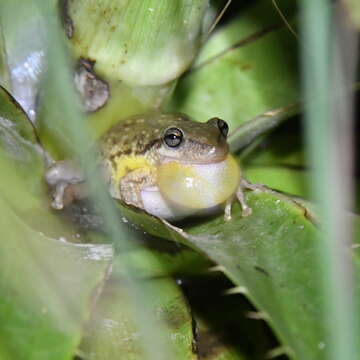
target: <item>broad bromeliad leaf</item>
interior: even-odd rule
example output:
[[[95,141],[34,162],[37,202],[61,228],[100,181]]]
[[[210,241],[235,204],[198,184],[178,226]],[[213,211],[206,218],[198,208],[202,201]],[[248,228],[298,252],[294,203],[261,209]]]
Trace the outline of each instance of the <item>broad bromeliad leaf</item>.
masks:
[[[99,73],[115,80],[120,80],[131,85],[140,86],[166,84],[175,79],[186,70],[196,54],[201,44],[204,29],[202,25],[205,12],[209,5],[209,0],[175,0],[169,3],[156,0],[130,1],[97,0],[85,1],[68,0],[64,3],[66,14],[66,29],[76,57],[96,61],[96,69]],[[96,25],[88,27],[89,21]]]
[[[221,265],[220,269],[237,285],[231,292],[245,294],[256,306],[260,311],[259,315],[270,324],[284,346],[283,350],[292,358],[299,359],[316,360],[324,358],[324,331],[320,321],[321,315],[320,300],[321,292],[317,285],[318,264],[316,260],[318,256],[317,237],[318,229],[314,222],[310,210],[292,199],[271,191],[258,191],[247,194],[248,200],[253,209],[253,215],[242,219],[238,205],[234,209],[232,222],[224,223],[222,216],[205,220],[198,225],[185,227],[186,232],[158,219],[128,209],[128,216],[141,225],[148,231],[185,244],[206,254],[215,262]],[[357,266],[357,258],[354,253],[356,272],[360,270]]]
[[[139,317],[133,317],[136,308],[129,297],[128,280],[122,275],[125,270],[121,257],[116,259],[113,265],[113,273],[107,282],[95,307],[90,321],[86,324],[84,336],[80,347],[80,351],[84,359],[95,360],[134,359],[143,360],[144,356],[141,334],[138,321],[145,321]],[[173,279],[165,276],[164,277],[148,277],[140,281],[143,293],[146,294],[146,300],[142,301],[142,305],[145,312],[154,314],[159,321],[155,326],[165,326],[165,331],[160,334],[166,338],[156,340],[171,341],[173,348],[172,359],[187,360],[198,359],[193,347],[195,340],[193,330],[193,320],[186,301],[179,288],[175,283]],[[161,349],[159,349],[158,359],[162,358]],[[160,266],[155,266],[155,272]]]
[[[75,236],[75,231],[69,229],[56,217],[48,211],[45,204],[42,189],[43,160],[31,122],[17,103],[5,90],[0,88],[0,163],[2,175],[0,181],[1,238],[0,245],[0,359],[70,359],[81,339],[83,321],[88,318],[94,290],[103,280],[112,259],[112,247],[108,245],[77,245],[66,242],[65,239]],[[63,238],[63,241],[52,239],[44,233]]]
[[[1,146],[14,160],[30,163],[34,160],[28,157],[35,157],[40,158],[36,149],[38,142],[33,125],[29,120],[22,108],[10,94],[10,93],[1,87],[0,89],[1,129]]]
[[[78,245],[62,242],[46,237],[40,233],[31,229],[18,217],[1,197],[0,202],[2,235],[0,244],[0,358],[6,360],[18,359],[35,360],[46,360],[50,358],[57,360],[70,360],[81,340],[83,321],[89,317],[91,303],[96,287],[102,283],[112,257],[112,248],[108,245]]]
[[[229,123],[231,130],[235,130],[237,126],[270,110],[286,108],[299,102],[299,97],[297,67],[297,41],[284,25],[270,1],[261,1],[256,5],[242,12],[240,16],[218,30],[206,45],[197,62],[182,78],[178,85],[169,108],[189,114],[199,120],[204,121],[216,115]],[[294,5],[286,6],[291,9]],[[280,117],[280,122],[285,117]]]
[[[36,110],[36,104],[40,81],[44,70],[44,61],[46,53],[46,30],[42,21],[39,15],[39,11],[33,1],[11,0],[3,0],[0,5],[0,21],[3,32],[3,37],[5,41],[4,56],[8,69],[8,81],[1,85],[7,88],[21,105],[32,121],[35,120]],[[53,7],[57,0],[49,0]]]
[[[14,211],[28,224],[33,228],[44,233],[48,236],[58,238],[62,237],[70,241],[77,241],[77,229],[66,223],[53,213],[49,211],[49,196],[43,180],[43,176],[45,169],[45,155],[39,143],[32,124],[22,108],[5,89],[0,87],[0,157],[5,165],[9,167],[9,171],[2,171],[0,184],[1,196],[6,199]]]

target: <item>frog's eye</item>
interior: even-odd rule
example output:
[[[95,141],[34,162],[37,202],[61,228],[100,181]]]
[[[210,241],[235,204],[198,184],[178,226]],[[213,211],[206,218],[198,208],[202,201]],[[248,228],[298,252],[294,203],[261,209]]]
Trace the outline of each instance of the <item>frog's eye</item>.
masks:
[[[226,138],[227,138],[228,133],[229,129],[228,124],[223,120],[218,118],[217,121],[217,125],[222,135]]]
[[[171,128],[167,129],[164,135],[164,142],[170,147],[176,147],[180,145],[182,141],[183,137],[183,134],[181,130],[177,128]]]
[[[215,117],[208,120],[208,124],[209,123],[217,127],[219,130],[221,134],[224,138],[227,138],[228,133],[229,129],[228,124],[223,120],[219,118]]]

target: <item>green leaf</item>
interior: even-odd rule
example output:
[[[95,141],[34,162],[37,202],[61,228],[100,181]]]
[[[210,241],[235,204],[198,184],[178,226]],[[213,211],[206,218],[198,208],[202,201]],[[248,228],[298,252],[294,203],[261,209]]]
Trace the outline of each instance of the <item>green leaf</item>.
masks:
[[[79,242],[82,237],[78,234],[78,230],[71,224],[50,211],[50,196],[43,180],[45,169],[45,160],[43,150],[38,142],[34,128],[32,124],[20,106],[6,90],[0,87],[0,159],[2,167],[2,175],[0,181],[0,191],[1,195],[24,222],[28,224],[31,228],[45,234],[50,237],[60,238],[64,238],[70,241]]]
[[[0,153],[15,164],[17,168],[18,176],[22,176],[28,187],[27,191],[39,194],[40,180],[44,170],[44,162],[35,132],[34,127],[21,107],[9,93],[5,89],[0,86]],[[10,184],[3,181],[1,183],[6,186]],[[3,177],[7,177],[8,173],[4,173]],[[15,190],[12,186],[8,188]]]
[[[66,13],[68,24],[71,20],[72,32],[70,39],[77,58],[96,60],[96,69],[101,74],[106,74],[108,79],[114,79],[123,81],[134,86],[143,86],[165,84],[179,77],[182,72],[186,70],[197,52],[201,42],[202,28],[202,22],[209,0],[174,0],[170,2],[154,0],[132,1],[128,2],[107,0],[93,0],[91,1],[71,1],[67,3]],[[96,26],[88,27],[89,21]]]
[[[269,11],[270,2],[266,1],[261,6],[244,11],[240,16],[224,28],[220,28],[217,34],[209,40],[206,51],[211,52],[212,56],[197,64],[184,75],[179,83],[169,108],[187,113],[199,120],[203,121],[215,116],[222,118],[228,122],[232,130],[242,123],[273,109],[283,108],[298,102],[299,98],[297,68],[297,43],[294,37],[284,25],[279,25],[281,19],[276,15],[276,21],[271,14],[278,14],[273,7]],[[242,31],[237,31],[240,26]],[[215,50],[211,51],[213,45]]]
[[[16,149],[11,149],[11,140],[6,141],[5,132],[8,132],[18,139],[17,147],[21,146],[25,146],[29,144],[36,145],[37,143],[37,139],[34,127],[21,107],[6,89],[0,86],[0,111],[2,132],[1,134],[3,147],[10,145],[6,149],[9,154],[16,153]]]
[[[324,359],[324,336],[325,330],[320,323],[321,313],[320,303],[321,295],[315,275],[319,269],[316,259],[319,255],[317,240],[318,232],[311,211],[289,198],[271,191],[262,192],[256,191],[247,194],[249,204],[253,209],[253,214],[245,218],[241,217],[239,206],[235,206],[232,221],[225,224],[222,216],[212,219],[207,219],[198,225],[185,227],[186,232],[154,217],[142,215],[142,222],[138,211],[133,217],[148,231],[159,233],[158,228],[162,228],[162,235],[185,244],[206,254],[214,261],[224,267],[224,273],[238,286],[231,290],[235,293],[243,293],[256,305],[263,317],[273,329],[284,346],[285,351],[294,359]],[[134,212],[129,212],[127,216],[132,216]]]
[[[279,126],[283,121],[296,114],[299,110],[299,104],[293,104],[277,109],[273,109],[245,122],[236,128],[233,132],[229,134],[228,141],[231,151],[235,152],[249,145],[254,142],[261,140],[261,135],[262,135]],[[247,151],[251,150],[250,146]]]
[[[247,180],[255,184],[260,183],[265,185],[275,190],[302,197],[307,198],[309,197],[308,181],[308,175],[305,170],[290,168],[283,166],[251,166],[246,168],[245,173]]]
[[[5,89],[0,86],[0,153],[16,165],[18,176],[21,176],[28,186],[26,190],[34,193],[39,194],[41,188],[43,187],[40,180],[44,171],[44,160],[33,125],[21,107],[16,101]],[[5,184],[3,180],[2,185],[8,185],[12,183]],[[9,174],[4,174],[5,178]]]
[[[85,327],[84,337],[80,347],[80,351],[84,359],[94,360],[137,359],[144,359],[142,336],[137,321],[143,321],[133,314],[137,312],[128,295],[129,291],[126,279],[121,274],[123,270],[122,260],[118,257],[113,266],[113,274],[106,284],[101,296],[96,304],[92,317]],[[145,312],[154,313],[159,322],[156,326],[163,325],[164,331],[160,334],[165,338],[157,340],[173,343],[172,359],[194,360],[198,358],[193,350],[194,335],[191,315],[186,301],[179,288],[173,279],[166,277],[148,277],[139,283],[146,294],[146,301],[142,302]]]
[[[102,282],[112,257],[112,247],[104,245],[74,245],[63,240],[75,238],[76,232],[48,211],[49,200],[45,195],[42,179],[44,168],[43,160],[32,125],[19,105],[5,90],[0,88],[0,165],[2,176],[0,180],[0,210],[2,215],[0,219],[1,232],[0,253],[0,359],[70,359],[81,338],[82,326],[90,311],[90,303],[95,287]],[[44,235],[44,233],[56,236],[59,240]]]
[[[344,0],[345,8],[347,11],[349,16],[352,20],[355,25],[359,28],[360,28],[360,5],[359,1],[355,0]]]
[[[92,296],[95,288],[103,281],[112,257],[112,247],[108,245],[74,245],[63,241],[68,238],[73,239],[78,236],[69,224],[64,224],[48,210],[49,199],[44,192],[42,184],[43,164],[42,153],[35,150],[36,138],[31,124],[21,108],[6,91],[1,91],[1,100],[0,117],[7,125],[0,134],[0,140],[5,144],[7,139],[13,134],[10,151],[5,147],[1,151],[0,164],[4,175],[0,181],[2,212],[8,216],[2,218],[3,237],[0,248],[0,274],[7,274],[0,283],[0,321],[4,328],[0,327],[0,358],[11,359],[14,354],[20,359],[71,359],[82,337],[82,324],[90,315],[90,309],[94,318],[100,317],[98,308],[90,308]],[[178,316],[181,309],[185,324],[180,328],[174,329],[170,326],[160,333],[179,350],[178,359],[189,359],[194,356],[191,349],[193,338],[191,316],[177,286],[169,279],[162,281],[151,281],[142,283],[142,294],[146,289],[148,304],[155,301],[149,311],[161,311],[166,314],[166,319],[160,317],[159,322],[170,324],[175,322],[172,316]],[[126,261],[121,257],[120,263],[125,264],[138,256],[147,278],[165,274],[167,270],[162,270],[162,262],[152,261],[150,254],[136,249],[126,254]],[[23,155],[27,161],[27,177],[37,183],[36,191],[29,191],[23,178],[19,177],[15,169],[23,158],[12,160],[13,147],[22,149],[26,145]],[[91,341],[91,345],[101,344],[101,353],[118,349],[119,342],[107,336],[101,337],[102,327],[99,323],[97,328],[91,327],[98,334],[97,341]],[[106,293],[98,293],[100,305],[113,300],[116,310],[129,299],[128,289],[121,284],[121,297],[108,299]],[[120,313],[128,318],[122,330],[129,333],[136,322],[145,320],[128,312],[124,314],[124,308],[120,307]],[[42,232],[58,232],[59,240],[48,238]],[[136,339],[136,352],[143,344],[143,339]],[[26,154],[33,152],[34,158],[27,159]],[[123,281],[128,269],[123,266]],[[113,279],[104,286],[113,287]],[[120,266],[113,266],[114,274]],[[42,223],[37,223],[37,218],[42,218]]]
[[[277,129],[275,132],[268,136],[262,141],[258,145],[250,154],[240,154],[240,157],[244,166],[282,166],[300,169],[306,168],[305,156],[303,146],[303,141],[301,137],[301,129],[296,127],[295,131],[287,126],[286,126],[281,129]]]
[[[0,358],[6,360],[18,359],[31,360],[53,359],[58,360],[70,360],[81,338],[83,322],[89,315],[91,301],[95,288],[102,282],[112,256],[111,246],[85,245],[81,246],[63,242],[46,237],[28,227],[11,209],[0,196],[0,207],[1,211],[0,224],[2,229],[0,247]]]
[[[28,115],[34,120],[37,109],[38,94],[39,86],[44,70],[44,56],[46,52],[46,30],[39,16],[39,9],[34,5],[33,1],[11,0],[3,0],[0,4],[0,19],[6,46],[6,59],[9,71],[9,82],[6,87],[10,90],[15,99],[20,103]],[[54,5],[58,0],[49,0],[48,3]]]
[[[0,20],[0,85],[5,87],[9,89],[10,87],[10,77],[7,59],[6,48],[5,39],[3,31],[3,27]]]
[[[163,238],[150,237],[148,235],[138,248],[126,253],[117,255],[117,261],[126,258],[130,260],[138,278],[150,278],[166,276],[195,276],[207,272],[213,263],[197,252],[179,244],[175,244],[171,241],[167,241]],[[120,275],[125,276],[124,271]],[[119,272],[121,269],[117,269]]]
[[[259,0],[255,2],[249,1],[239,5],[237,10],[235,3],[230,5],[225,15],[232,15],[231,21],[225,25],[219,24],[219,28],[216,28],[211,38],[202,48],[200,53],[197,57],[194,66],[194,68],[204,63],[210,59],[235,46],[243,39],[250,39],[255,34],[260,32],[269,27],[284,25],[284,21],[280,16],[272,1],[263,0]],[[278,7],[289,22],[293,18],[296,13],[297,7],[296,2],[290,2],[286,0],[276,0]]]
[[[302,197],[309,198],[308,177],[308,171],[306,167],[301,130],[298,121],[294,118],[257,143],[257,146],[252,149],[247,149],[238,157],[242,160],[245,176],[250,182],[264,184],[275,190]]]

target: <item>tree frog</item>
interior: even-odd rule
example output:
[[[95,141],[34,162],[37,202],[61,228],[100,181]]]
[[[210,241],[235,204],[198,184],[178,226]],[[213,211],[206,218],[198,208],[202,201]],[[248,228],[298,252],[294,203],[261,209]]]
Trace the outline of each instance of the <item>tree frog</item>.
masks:
[[[223,206],[225,220],[231,220],[231,205],[235,197],[241,202],[243,216],[251,215],[251,208],[247,205],[244,197],[243,188],[248,187],[248,183],[242,179],[240,168],[238,164],[230,153],[227,141],[228,127],[226,122],[218,118],[213,118],[204,123],[194,121],[184,114],[178,113],[150,113],[131,117],[115,125],[100,138],[98,143],[100,155],[101,168],[111,196],[133,206],[143,209],[149,213],[168,220],[177,220],[192,215],[206,213]],[[73,161],[66,160],[53,164],[46,173],[46,180],[53,189],[53,208],[60,209],[74,198],[86,197],[85,179]]]

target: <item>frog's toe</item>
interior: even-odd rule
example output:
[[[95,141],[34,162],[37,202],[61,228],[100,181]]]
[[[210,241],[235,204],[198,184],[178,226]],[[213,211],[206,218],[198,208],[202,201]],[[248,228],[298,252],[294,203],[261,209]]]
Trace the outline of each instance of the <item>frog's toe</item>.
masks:
[[[265,185],[261,184],[254,184],[245,179],[242,179],[240,184],[242,188],[243,189],[247,189],[253,191],[266,191],[267,189]]]
[[[51,203],[51,207],[56,210],[60,210],[63,209],[64,205],[62,201],[55,200]]]
[[[64,193],[67,186],[67,184],[62,182],[57,184],[53,193],[53,200],[50,206],[56,210],[60,210],[63,209],[64,205]]]
[[[232,217],[231,214],[224,213],[224,221],[227,222],[231,221]]]
[[[227,200],[225,204],[224,215],[224,221],[227,222],[231,221],[232,217],[231,214],[233,198],[231,198]]]
[[[242,210],[242,216],[245,217],[246,217],[252,214],[252,208],[247,206],[244,207],[243,205]]]
[[[243,189],[243,184],[241,184],[238,189],[236,193],[236,196],[241,205],[242,211],[242,216],[245,217],[246,217],[252,214],[252,208],[248,206],[247,201],[246,203],[245,195]]]

